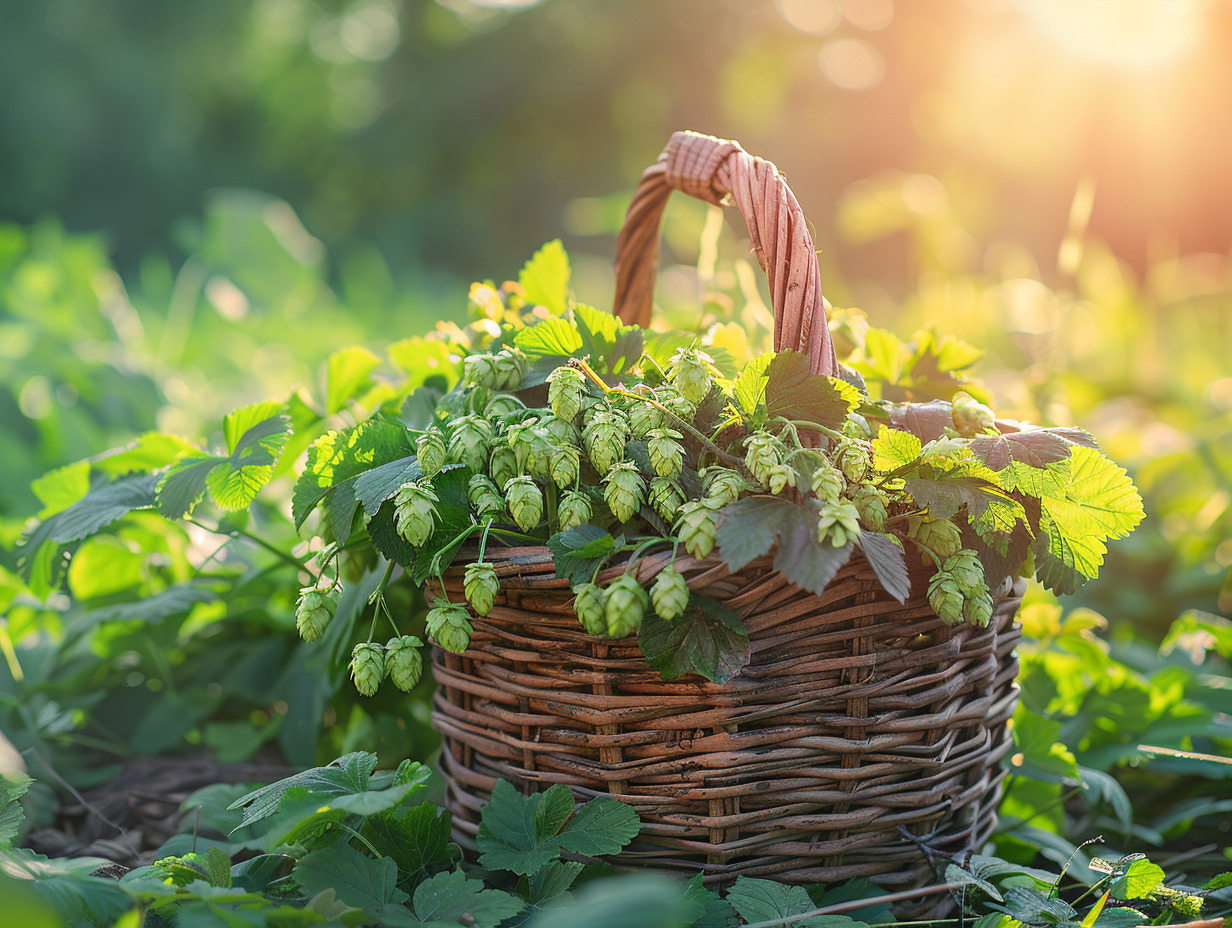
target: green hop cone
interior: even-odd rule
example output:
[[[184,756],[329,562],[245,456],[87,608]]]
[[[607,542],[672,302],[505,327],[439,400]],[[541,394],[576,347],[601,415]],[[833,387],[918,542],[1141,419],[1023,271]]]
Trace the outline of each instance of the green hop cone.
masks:
[[[649,598],[645,590],[632,575],[624,574],[610,585],[604,598],[604,608],[608,635],[613,638],[622,638],[640,629],[646,608],[649,604]]]
[[[528,473],[537,476],[546,476],[547,460],[551,453],[552,447],[536,419],[526,419],[508,428],[505,434],[506,442],[514,454],[515,466],[514,476],[522,476]]]
[[[488,474],[496,486],[502,486],[510,479],[520,475],[520,471],[514,450],[505,442],[498,442],[493,446],[488,463]]]
[[[624,458],[628,429],[627,421],[622,414],[614,410],[600,410],[595,413],[585,429],[583,437],[588,455],[599,475],[605,475],[612,465]]]
[[[671,621],[683,614],[689,602],[689,590],[684,577],[672,567],[668,566],[659,573],[651,587],[650,598],[657,616],[667,621]]]
[[[576,446],[569,444],[561,444],[553,451],[550,460],[550,476],[559,488],[564,489],[574,485],[578,480],[580,465],[580,452]]]
[[[357,690],[362,696],[372,697],[377,691],[386,671],[386,666],[382,646],[376,643],[366,642],[357,644],[353,649],[350,664],[351,677]]]
[[[953,625],[961,623],[964,617],[964,598],[962,590],[955,579],[944,571],[940,571],[934,575],[929,584],[928,593],[929,602],[935,614],[948,624]]]
[[[994,610],[994,605],[991,595],[985,587],[981,586],[974,589],[964,590],[965,596],[962,612],[963,617],[968,623],[981,627],[987,627]]]
[[[548,396],[549,405],[555,415],[561,419],[572,422],[581,410],[584,381],[584,377],[579,371],[567,366],[557,367],[548,377],[547,381],[549,385]]]
[[[491,424],[481,416],[468,415],[456,418],[453,423],[453,430],[449,443],[449,456],[452,461],[462,464],[474,471],[482,471],[488,460],[492,438]]]
[[[789,486],[795,487],[796,475],[794,468],[787,464],[774,464],[769,468],[767,484],[772,494],[779,495]]]
[[[337,603],[329,594],[314,587],[306,587],[301,590],[296,609],[296,629],[305,642],[310,642],[320,638],[336,612]]]
[[[408,635],[390,639],[386,644],[384,650],[384,658],[389,677],[396,687],[405,692],[410,692],[421,679],[423,665],[422,656],[420,652],[423,642],[417,637]]]
[[[494,396],[488,401],[483,410],[483,416],[490,421],[498,419],[503,416],[525,409],[524,405],[511,395],[502,393]]]
[[[504,390],[513,390],[519,387],[523,380],[529,367],[528,359],[520,349],[511,346],[501,349],[493,358],[493,369],[494,383],[490,385],[493,389]]]
[[[958,394],[953,401],[951,409],[952,424],[959,434],[965,437],[972,437],[983,434],[997,432],[995,414],[990,408],[966,394]]]
[[[423,475],[427,477],[435,476],[448,462],[449,455],[445,436],[439,431],[434,429],[427,432],[419,438],[416,444],[416,456]]]
[[[699,404],[709,392],[716,370],[713,359],[706,353],[697,349],[680,349],[673,358],[669,366],[668,373],[669,378],[684,398],[694,405]]]
[[[549,444],[553,447],[563,444],[578,445],[578,434],[576,428],[568,421],[552,414],[545,414],[539,417],[539,431],[545,436]]]
[[[621,462],[613,465],[604,478],[604,500],[620,523],[629,521],[645,499],[646,485],[635,464],[631,462]]]
[[[768,486],[772,468],[782,463],[785,449],[781,440],[776,436],[764,430],[749,435],[745,440],[745,465],[759,482]]]
[[[575,586],[574,610],[581,624],[589,635],[602,637],[608,635],[604,599],[604,590],[592,583],[584,583]]]
[[[491,479],[483,474],[475,474],[468,483],[468,498],[471,504],[481,519],[498,518],[505,512],[505,501]]]
[[[658,428],[650,431],[648,441],[648,454],[652,465],[659,477],[674,478],[679,476],[683,468],[684,449],[680,442],[682,434],[670,428]]]
[[[649,488],[649,500],[652,507],[662,520],[669,524],[674,523],[678,516],[680,507],[684,502],[684,496],[678,485],[673,481],[663,477],[656,476],[651,480]]]
[[[714,547],[716,530],[716,508],[706,500],[688,502],[681,505],[675,529],[680,539],[691,556],[699,560],[710,554]]]
[[[670,385],[658,391],[659,402],[675,416],[688,422],[693,420],[696,410],[696,404],[684,397],[678,389]]]
[[[499,583],[496,572],[492,564],[483,562],[474,562],[466,567],[464,578],[464,593],[467,600],[477,615],[486,616],[490,612],[499,589]]]
[[[531,477],[516,477],[507,482],[504,487],[505,496],[510,514],[519,527],[525,532],[530,532],[538,525],[543,513],[543,494]]]
[[[818,539],[820,543],[828,543],[837,548],[854,542],[860,536],[859,514],[856,508],[850,501],[842,500],[836,502],[823,502],[819,512]]]
[[[721,507],[739,498],[742,493],[747,489],[747,484],[742,474],[733,469],[719,466],[711,466],[704,469],[701,474],[704,480],[706,499],[713,503],[716,507]]]
[[[821,501],[836,502],[842,495],[846,486],[843,474],[827,462],[821,461],[813,472],[811,480],[811,490]]]
[[[849,438],[860,441],[869,441],[872,437],[872,431],[867,421],[863,416],[856,413],[850,413],[842,426],[842,433]]]
[[[885,493],[878,488],[870,485],[863,485],[857,491],[854,497],[853,502],[860,516],[861,521],[867,524],[875,531],[883,532],[888,514],[887,503],[888,499]]]
[[[662,413],[648,402],[633,401],[629,410],[628,419],[631,437],[640,440],[646,439],[652,431],[660,427],[662,420]]]
[[[947,558],[957,553],[962,548],[961,531],[953,522],[947,519],[931,519],[926,516],[912,518],[908,520],[908,532],[910,536],[941,559]]]
[[[462,380],[465,384],[473,386],[491,389],[496,387],[498,380],[495,357],[491,355],[481,354],[475,354],[465,357]]]
[[[434,601],[434,607],[428,612],[426,620],[427,633],[443,648],[452,653],[461,653],[466,650],[473,631],[466,608],[439,598]]]
[[[835,452],[835,461],[838,467],[849,482],[853,483],[860,482],[869,468],[869,453],[867,447],[860,443],[853,441],[842,441]]]
[[[585,493],[578,491],[570,491],[562,494],[557,509],[558,521],[562,531],[580,525],[589,523],[592,516],[592,508],[589,497]]]
[[[431,535],[435,526],[436,514],[435,504],[440,501],[429,485],[412,481],[402,485],[395,496],[395,525],[399,534],[411,545],[417,547],[426,542]]]
[[[971,549],[961,549],[956,553],[946,558],[943,565],[943,570],[957,581],[961,589],[966,593],[970,591],[986,589],[985,576],[976,552]]]

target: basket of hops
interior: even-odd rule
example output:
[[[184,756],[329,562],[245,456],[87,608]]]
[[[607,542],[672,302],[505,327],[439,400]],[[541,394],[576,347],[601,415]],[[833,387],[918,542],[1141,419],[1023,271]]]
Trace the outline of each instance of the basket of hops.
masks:
[[[615,314],[563,300],[540,306],[518,289],[478,285],[471,293],[482,322],[463,333],[463,375],[414,439],[414,457],[383,465],[357,486],[375,547],[425,585],[436,692],[433,711],[457,842],[484,849],[479,810],[501,779],[527,793],[566,783],[580,799],[610,795],[635,807],[643,829],[619,861],[699,872],[711,883],[746,875],[802,884],[869,876],[888,886],[907,887],[932,877],[929,855],[980,849],[993,828],[1016,691],[1015,612],[1029,574],[1065,592],[1097,574],[1107,540],[1127,534],[1141,517],[1141,501],[1127,476],[1079,430],[1033,428],[1000,419],[970,396],[901,403],[867,393],[859,376],[839,366],[824,312],[816,253],[800,208],[775,166],[717,138],[678,132],[641,181],[618,244]],[[662,209],[672,189],[740,209],[773,298],[774,349],[737,368],[693,335],[649,330]],[[354,667],[369,689],[380,679],[381,646],[368,644]],[[415,638],[392,642],[398,662],[413,661]]]

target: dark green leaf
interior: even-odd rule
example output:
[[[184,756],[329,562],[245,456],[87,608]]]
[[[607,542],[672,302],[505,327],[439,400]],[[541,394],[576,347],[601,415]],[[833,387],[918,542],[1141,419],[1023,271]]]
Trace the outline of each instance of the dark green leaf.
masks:
[[[292,509],[297,529],[301,525],[313,508],[327,496],[334,487],[387,463],[401,459],[413,453],[407,429],[400,421],[378,415],[348,430],[327,432],[310,445],[306,466],[296,483],[292,501]],[[358,504],[352,494],[351,515]]]
[[[884,589],[900,603],[904,603],[910,594],[911,585],[903,550],[890,536],[881,533],[862,531],[857,542]]]
[[[850,544],[840,547],[818,542],[818,520],[816,514],[800,509],[797,519],[790,532],[784,531],[773,565],[788,579],[805,591],[820,595],[837,573],[850,559],[854,546]]]
[[[741,875],[729,891],[726,899],[744,921],[750,923],[782,919],[798,916],[815,908],[805,889],[799,886],[789,886],[769,880],[748,878]],[[800,919],[793,919],[789,925],[807,928],[856,928],[865,924],[841,915],[816,915]]]
[[[684,614],[669,623],[652,612],[644,618],[639,635],[639,644],[647,660],[663,679],[670,680],[689,673],[696,673],[722,686],[742,670],[750,661],[750,647],[747,633],[738,615],[710,598],[693,595]]]
[[[768,416],[815,423],[834,429],[840,428],[849,413],[859,401],[859,392],[849,384],[837,379],[810,373],[808,360],[803,354],[789,349],[778,353],[766,368],[767,380],[765,391]]]
[[[445,925],[457,924],[479,928],[492,928],[522,910],[526,906],[522,900],[512,894],[497,890],[484,888],[484,884],[477,880],[468,880],[460,870],[438,874],[422,882],[415,890],[412,904],[417,918],[426,923]]]
[[[168,519],[178,519],[188,515],[202,499],[206,491],[208,477],[213,470],[224,458],[199,452],[185,452],[177,457],[159,479],[157,486],[157,498],[159,511]]]
[[[782,532],[790,532],[800,519],[802,510],[798,505],[781,497],[765,496],[751,496],[731,502],[720,510],[716,534],[716,546],[718,553],[726,562],[731,573],[737,572],[754,560],[769,553],[778,541]]]
[[[728,928],[736,917],[736,912],[730,903],[720,897],[718,893],[705,887],[702,881],[702,875],[699,873],[690,880],[686,888],[685,899],[700,905],[702,909],[701,915],[691,924],[690,928]]]
[[[946,868],[944,876],[947,882],[955,882],[973,886],[980,890],[996,901],[1004,901],[1004,897],[996,887],[986,880],[969,872],[954,864],[950,864]]]
[[[370,776],[377,762],[377,755],[366,752],[355,752],[336,759],[327,766],[313,768],[247,793],[230,804],[229,809],[244,808],[244,816],[238,827],[242,827],[273,814],[285,793],[293,787],[303,787],[318,793],[339,796],[367,791]]]
[[[369,817],[364,823],[362,833],[381,855],[393,858],[402,873],[413,876],[422,873],[429,867],[447,859],[450,836],[450,813],[431,802],[425,802],[402,811],[383,812]]]
[[[420,478],[423,474],[417,459],[414,455],[394,460],[358,475],[354,484],[353,494],[363,508],[366,519],[371,519],[377,512],[385,501],[392,498],[403,484]]]
[[[387,904],[404,902],[408,897],[397,885],[397,866],[391,858],[372,858],[346,844],[339,844],[311,852],[299,860],[293,871],[294,878],[309,899],[322,891],[333,889],[339,902],[362,909],[371,909]]]
[[[551,861],[529,876],[528,881],[528,897],[531,904],[539,907],[565,895],[573,883],[583,870],[585,865],[581,862],[569,861]]]
[[[585,583],[591,580],[600,559],[611,553],[616,545],[615,539],[607,531],[586,523],[552,535],[547,544],[553,556],[556,576],[569,579],[571,584]]]
[[[704,914],[703,902],[689,896],[680,882],[656,873],[641,873],[591,882],[542,912],[534,923],[534,928],[680,928],[690,926],[720,928],[715,922],[697,922]]]
[[[1004,894],[1004,904],[990,904],[990,908],[1003,912],[1033,928],[1050,928],[1067,925],[1077,920],[1077,912],[1063,900],[1050,898],[1037,889],[1014,886],[1007,889]]]

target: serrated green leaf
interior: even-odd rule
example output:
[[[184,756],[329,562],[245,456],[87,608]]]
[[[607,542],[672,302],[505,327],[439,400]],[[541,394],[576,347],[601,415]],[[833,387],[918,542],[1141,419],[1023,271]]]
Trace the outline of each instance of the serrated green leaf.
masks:
[[[340,411],[346,403],[365,390],[370,383],[372,374],[380,364],[380,358],[367,349],[359,346],[351,346],[335,352],[328,357],[326,364],[326,414],[332,415]]]
[[[338,796],[359,793],[367,790],[370,776],[377,762],[377,755],[367,752],[355,752],[337,759],[325,766],[310,769],[250,792],[231,803],[227,809],[244,808],[244,815],[237,829],[272,815],[286,792],[293,787],[303,787],[318,793]]]
[[[422,883],[415,889],[412,903],[416,917],[426,924],[450,925],[455,924],[471,926],[475,928],[492,928],[525,908],[525,903],[515,895],[498,890],[485,888],[483,883],[477,880],[470,880],[459,870],[437,874]]]
[[[159,479],[157,486],[158,509],[167,519],[179,519],[189,514],[206,494],[208,476],[224,458],[199,452],[185,452],[176,458]]]
[[[309,446],[307,463],[296,483],[292,499],[292,511],[297,529],[301,526],[311,511],[331,494],[336,487],[351,482],[385,464],[410,456],[414,451],[405,425],[389,417],[375,416],[348,430],[327,432]],[[352,522],[359,503],[352,491],[341,508],[347,510],[342,514],[334,513],[336,524],[343,525],[348,515]]]
[[[556,315],[539,321],[518,331],[513,338],[514,344],[533,361],[542,358],[569,358],[582,349],[583,341],[576,325],[570,320]]]
[[[253,427],[268,421],[285,412],[285,404],[275,401],[264,401],[239,407],[225,416],[223,422],[223,435],[229,454],[234,454],[240,446],[241,440]]]
[[[1003,901],[1004,897],[996,887],[986,880],[953,864],[949,864],[946,868],[944,876],[946,882],[957,883],[974,886],[996,901]]]
[[[818,543],[818,517],[814,512],[801,510],[789,531],[784,531],[774,562],[774,568],[779,571],[789,580],[805,591],[820,595],[837,573],[850,559],[854,546],[850,543],[842,547],[835,547],[827,543]]]
[[[339,844],[311,852],[299,860],[293,870],[293,877],[308,898],[332,888],[340,902],[362,909],[372,909],[389,903],[398,904],[408,899],[408,895],[397,887],[397,866],[391,858],[375,859],[364,854],[347,844]]]
[[[1077,912],[1067,903],[1060,899],[1050,898],[1035,888],[1013,886],[1005,891],[1003,904],[989,904],[990,908],[1003,912],[1033,928],[1044,928],[1048,926],[1068,925],[1077,921]]]
[[[768,378],[767,369],[775,356],[772,352],[765,352],[751,359],[739,372],[733,386],[733,398],[738,409],[747,417],[753,417],[758,408],[765,403]]]
[[[90,491],[90,479],[91,465],[88,460],[82,460],[47,472],[31,482],[30,489],[44,506],[38,515],[38,519],[46,519],[64,510],[84,497]]]
[[[526,298],[530,303],[542,305],[555,315],[563,314],[568,307],[568,291],[571,273],[569,258],[560,239],[555,239],[546,243],[528,260],[519,273],[519,283],[525,292]]]
[[[914,434],[882,425],[877,436],[872,442],[874,468],[880,472],[887,473],[913,464],[921,457],[922,441]]]
[[[739,571],[757,558],[768,555],[778,541],[781,533],[790,530],[798,522],[800,508],[797,504],[781,497],[763,496],[750,496],[729,503],[720,510],[715,539],[717,552],[724,560],[732,573]]]
[[[764,922],[779,919],[791,919],[790,925],[808,928],[855,928],[864,924],[844,916],[818,915],[801,918],[792,918],[812,910],[814,906],[805,889],[800,886],[790,886],[772,881],[739,876],[727,894],[726,900],[746,923]]]
[[[206,479],[206,486],[213,501],[219,508],[230,511],[245,509],[255,498],[257,494],[269,481],[272,475],[273,468],[266,465],[249,465],[233,466],[230,461],[225,460],[209,470]]]
[[[885,534],[862,530],[857,542],[874,572],[885,590],[900,603],[904,603],[910,594],[911,585],[903,549],[889,536]]]
[[[735,612],[709,598],[695,595],[691,597],[685,613],[669,622],[651,612],[644,618],[638,637],[640,647],[651,667],[658,671],[662,679],[670,680],[694,672],[722,686],[747,666],[751,656],[747,630]]]
[[[855,387],[839,379],[809,373],[809,361],[803,354],[790,349],[777,353],[766,369],[767,382],[765,391],[767,414],[770,418],[781,417],[791,420],[815,423],[833,429],[840,428],[850,412],[860,401],[860,394]]]
[[[414,876],[425,872],[427,868],[448,859],[450,838],[451,818],[448,811],[431,802],[425,802],[407,809],[378,813],[366,819],[361,830],[362,834],[382,856],[388,856],[394,860],[403,874]]]
[[[573,861],[551,861],[528,877],[528,897],[531,904],[540,907],[565,895],[585,867],[584,863]]]
[[[1020,704],[1015,712],[1013,719],[1012,733],[1017,753],[1021,755],[1021,764],[1016,766],[1016,772],[1046,782],[1075,782],[1081,779],[1075,756],[1060,740],[1061,723],[1036,714]]]
[[[1110,885],[1113,898],[1124,901],[1145,898],[1164,881],[1165,874],[1162,868],[1140,855],[1132,855],[1119,862]]]
[[[569,579],[571,584],[589,582],[600,559],[611,553],[616,545],[615,539],[606,531],[595,526],[586,524],[573,527],[550,537],[547,544],[552,553],[556,576]]]
[[[418,479],[423,475],[417,457],[412,455],[394,460],[358,475],[354,484],[354,495],[362,507],[366,519],[371,519],[377,512],[385,501],[392,498],[403,484]]]
[[[0,775],[0,846],[10,845],[19,835],[25,816],[19,800],[28,790],[33,779],[18,771],[7,771]]]

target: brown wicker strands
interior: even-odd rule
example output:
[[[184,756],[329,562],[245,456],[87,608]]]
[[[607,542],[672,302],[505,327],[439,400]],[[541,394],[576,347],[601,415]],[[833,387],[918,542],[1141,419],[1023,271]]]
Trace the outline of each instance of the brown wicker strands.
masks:
[[[502,582],[497,604],[486,618],[475,617],[470,649],[458,656],[434,648],[434,723],[444,736],[443,756],[455,841],[474,848],[480,808],[502,777],[531,791],[564,782],[581,798],[611,794],[631,803],[645,822],[641,836],[621,856],[621,862],[702,871],[709,883],[746,875],[803,884],[874,875],[887,887],[916,887],[934,876],[923,845],[945,855],[981,845],[993,829],[1000,776],[998,763],[1010,744],[1005,725],[1016,700],[1014,646],[1020,634],[1012,619],[1022,592],[1003,583],[994,620],[987,629],[945,626],[919,597],[900,605],[884,592],[859,552],[819,597],[803,592],[759,561],[732,577],[717,559],[675,561],[693,591],[723,601],[741,615],[751,638],[752,662],[723,688],[694,676],[665,683],[645,662],[633,637],[612,641],[587,636],[573,614],[567,581],[557,578],[546,548],[488,550]],[[656,555],[639,563],[638,578],[648,584],[669,559]],[[461,602],[462,569],[454,566],[445,576],[449,598]],[[622,572],[618,566],[600,575],[604,584]],[[922,572],[912,582],[920,590],[928,582]]]

